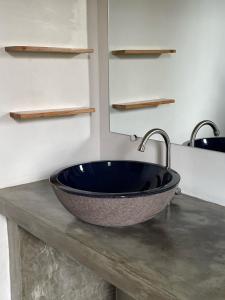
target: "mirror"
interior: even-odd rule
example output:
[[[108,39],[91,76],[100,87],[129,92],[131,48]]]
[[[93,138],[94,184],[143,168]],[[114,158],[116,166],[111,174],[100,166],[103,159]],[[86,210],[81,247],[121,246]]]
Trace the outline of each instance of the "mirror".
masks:
[[[224,56],[225,48],[225,0],[190,0],[186,1],[176,0],[109,0],[109,24],[108,28],[109,44],[109,88],[110,110],[110,127],[112,132],[131,135],[143,136],[148,130],[156,127],[164,129],[169,135],[172,143],[185,145],[190,140],[191,134],[196,124],[203,120],[212,120],[219,128],[221,137],[225,137],[225,60]],[[215,136],[211,127],[205,126],[198,131],[197,139]],[[205,138],[205,143],[209,142]]]

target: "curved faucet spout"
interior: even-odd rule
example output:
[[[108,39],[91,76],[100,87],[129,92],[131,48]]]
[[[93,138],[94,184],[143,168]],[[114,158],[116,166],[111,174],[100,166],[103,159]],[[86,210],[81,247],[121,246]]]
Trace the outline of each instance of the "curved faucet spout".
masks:
[[[166,168],[170,168],[171,160],[170,154],[171,152],[171,145],[170,140],[168,135],[164,130],[157,128],[156,128],[147,132],[143,138],[138,148],[138,151],[144,152],[145,150],[145,146],[148,140],[152,135],[156,134],[160,134],[163,138],[165,142],[166,146]]]
[[[190,146],[193,147],[195,146],[195,140],[198,132],[203,126],[208,125],[213,129],[214,135],[215,136],[219,136],[220,134],[220,132],[216,124],[213,122],[209,120],[205,120],[203,121],[202,121],[196,125],[191,135],[190,142]]]

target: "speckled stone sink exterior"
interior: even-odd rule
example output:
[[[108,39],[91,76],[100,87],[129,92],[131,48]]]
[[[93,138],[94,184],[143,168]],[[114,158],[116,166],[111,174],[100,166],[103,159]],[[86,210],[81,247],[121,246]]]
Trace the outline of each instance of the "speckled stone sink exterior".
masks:
[[[73,166],[63,170],[50,177],[50,181],[58,198],[67,210],[80,219],[89,223],[98,225],[115,227],[120,226],[127,226],[143,222],[150,219],[164,209],[174,196],[176,188],[180,180],[179,174],[172,170],[159,165],[135,161],[95,161],[97,162],[86,163]]]

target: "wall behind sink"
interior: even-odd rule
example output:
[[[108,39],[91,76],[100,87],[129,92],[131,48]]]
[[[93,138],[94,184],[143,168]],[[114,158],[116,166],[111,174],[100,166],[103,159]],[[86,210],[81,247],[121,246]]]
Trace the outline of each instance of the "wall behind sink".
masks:
[[[94,48],[97,40],[94,36],[87,37],[87,28],[93,25],[87,21],[87,12],[86,1],[82,0],[28,0],[0,0],[0,64],[1,68],[0,77],[0,135],[1,139],[0,156],[0,188],[34,181],[48,177],[55,170],[78,161],[98,159],[100,154],[99,131],[98,86],[93,85],[92,75],[89,71],[90,67],[95,68],[95,62],[94,58],[97,54],[73,56],[45,55],[10,55],[3,50],[6,45],[27,45],[73,47],[84,48],[88,46]],[[71,117],[21,122],[17,122],[9,117],[9,111],[82,106],[94,106],[98,111],[91,116],[85,115]],[[0,216],[0,267],[1,271],[0,282],[0,299],[9,300],[10,296],[8,264],[8,250],[6,220]]]
[[[4,46],[11,45],[30,45],[72,47],[84,48],[88,46],[87,29],[87,13],[86,0],[69,0],[65,1],[57,0],[19,0],[0,0],[0,61],[1,65],[0,80],[0,134],[1,138],[0,157],[0,188],[38,180],[49,176],[54,170],[77,161],[99,158],[99,146],[98,131],[96,127],[98,114],[70,117],[21,122],[17,122],[9,117],[9,111],[41,109],[92,105],[96,108],[97,103],[92,94],[90,100],[89,77],[89,65],[95,54],[71,56],[66,55],[40,54],[9,54],[4,51]]]

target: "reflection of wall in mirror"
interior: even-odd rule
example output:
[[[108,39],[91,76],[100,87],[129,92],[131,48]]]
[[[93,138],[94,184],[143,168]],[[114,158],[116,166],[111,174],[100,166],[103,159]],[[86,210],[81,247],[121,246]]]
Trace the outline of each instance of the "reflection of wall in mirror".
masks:
[[[184,1],[176,0],[109,0],[109,74],[110,106],[116,103],[148,100],[162,98],[171,98],[176,99],[176,104],[164,105],[153,108],[147,108],[138,110],[120,111],[111,108],[111,131],[142,136],[148,129],[159,127],[166,130],[170,136],[172,142],[181,144],[188,140],[195,125],[203,119],[210,119],[217,123],[221,131],[221,135],[225,135],[225,120],[224,116],[225,108],[225,61],[223,57],[225,49],[225,1],[195,0]],[[177,49],[177,54],[157,56],[112,56],[111,51],[121,49]],[[213,136],[211,129],[206,127],[201,130],[198,136]]]

